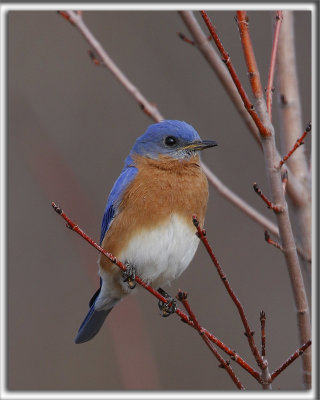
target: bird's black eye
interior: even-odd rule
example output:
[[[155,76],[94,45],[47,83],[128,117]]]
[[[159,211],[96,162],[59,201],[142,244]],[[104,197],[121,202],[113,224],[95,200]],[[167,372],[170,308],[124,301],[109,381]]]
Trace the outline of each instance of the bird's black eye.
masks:
[[[172,136],[167,136],[165,139],[165,143],[166,145],[171,147],[175,145],[177,142],[176,138]]]

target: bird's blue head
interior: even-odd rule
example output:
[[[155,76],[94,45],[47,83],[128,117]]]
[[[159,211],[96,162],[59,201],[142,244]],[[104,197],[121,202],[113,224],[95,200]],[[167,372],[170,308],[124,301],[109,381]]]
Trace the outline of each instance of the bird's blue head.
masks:
[[[131,151],[130,155],[136,154],[150,158],[155,159],[159,158],[159,156],[168,156],[177,159],[187,159],[196,155],[201,150],[218,145],[215,141],[202,140],[196,130],[190,125],[185,122],[174,120],[165,120],[149,126],[144,134],[137,139]]]

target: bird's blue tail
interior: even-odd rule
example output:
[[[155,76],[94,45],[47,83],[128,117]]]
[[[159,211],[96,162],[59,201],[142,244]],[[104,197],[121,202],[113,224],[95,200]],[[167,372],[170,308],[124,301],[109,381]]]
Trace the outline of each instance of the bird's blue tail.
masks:
[[[90,307],[89,311],[81,325],[75,339],[75,344],[83,343],[90,340],[98,333],[104,322],[104,321],[113,308],[113,306],[105,310],[101,310],[99,311],[95,309],[96,301],[101,291],[102,281],[100,277],[100,286],[91,299],[89,303],[89,307]]]
[[[80,327],[77,335],[75,339],[75,343],[77,344],[86,342],[92,339],[98,332],[102,326],[107,316],[111,312],[112,308],[105,310],[97,311],[95,308],[95,303],[93,303],[87,315],[82,323]]]

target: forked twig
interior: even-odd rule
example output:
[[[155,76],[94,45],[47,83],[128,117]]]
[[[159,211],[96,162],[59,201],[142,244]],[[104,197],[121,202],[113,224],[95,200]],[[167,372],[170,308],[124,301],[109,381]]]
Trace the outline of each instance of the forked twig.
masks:
[[[197,230],[198,236],[204,245],[211,259],[212,260],[223,283],[232,300],[237,308],[245,330],[245,334],[248,340],[249,345],[258,365],[261,369],[265,369],[265,363],[260,354],[253,337],[254,333],[250,327],[242,305],[232,288],[227,278],[227,277],[219,263],[206,237],[206,232],[199,225],[197,217],[193,215],[193,222]]]
[[[224,360],[217,350],[212,344],[206,335],[203,329],[200,325],[194,313],[193,312],[187,299],[187,293],[179,290],[177,297],[182,303],[194,324],[195,329],[198,331],[201,337],[204,341],[210,350],[220,363],[220,367],[224,368],[227,372],[237,387],[241,390],[246,390],[242,384],[237,377],[234,372],[230,365],[230,362]]]

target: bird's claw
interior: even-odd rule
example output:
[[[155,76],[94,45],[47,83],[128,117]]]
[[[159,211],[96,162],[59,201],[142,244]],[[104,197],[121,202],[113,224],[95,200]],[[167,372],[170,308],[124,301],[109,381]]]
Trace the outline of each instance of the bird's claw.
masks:
[[[129,289],[134,289],[136,285],[135,276],[136,278],[136,268],[130,264],[129,263],[125,263],[126,267],[126,271],[123,271],[122,274],[123,282],[127,282]]]
[[[158,305],[163,317],[167,317],[174,313],[175,313],[176,309],[177,309],[176,300],[173,298],[166,292],[163,289],[159,288],[158,291],[161,295],[167,299],[167,302],[162,302],[164,301],[159,300]]]

